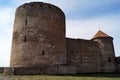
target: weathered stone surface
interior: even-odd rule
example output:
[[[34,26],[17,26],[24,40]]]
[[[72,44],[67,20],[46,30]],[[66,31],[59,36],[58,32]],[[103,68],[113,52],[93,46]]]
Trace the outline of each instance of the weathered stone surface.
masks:
[[[77,67],[77,72],[80,73],[85,73],[96,72],[100,72],[101,70],[101,62],[100,53],[101,53],[99,49],[99,44],[96,42],[88,40],[76,39],[69,39],[68,37],[67,42],[67,64],[72,65]]]
[[[5,67],[4,70],[4,74],[9,75],[14,75],[14,68],[12,67]]]
[[[120,72],[120,57],[116,57],[116,72]]]
[[[109,38],[101,38],[95,39],[93,40],[99,43],[99,45],[101,53],[100,57],[101,59],[101,72],[113,72],[117,69],[116,68],[115,55],[113,43],[113,38],[107,37]]]
[[[24,4],[17,8],[15,18],[14,28],[12,45],[12,49],[10,65],[12,67],[32,67],[49,64],[51,65],[58,64],[63,64],[67,62],[65,62],[66,54],[66,48],[65,43],[66,45],[65,34],[65,17],[63,12],[57,7],[47,3],[35,2],[31,2],[33,3],[28,3]]]
[[[76,74],[77,72],[77,70],[75,66],[69,66],[61,65],[63,66],[59,66],[58,69],[57,74]]]
[[[14,75],[12,74],[17,75],[32,75],[47,74],[75,74],[76,72],[76,68],[73,66],[67,66],[61,65],[63,66],[59,65],[41,65],[43,66],[35,67],[14,67],[10,68],[12,67],[5,68],[4,73],[5,74],[10,75]]]
[[[3,73],[4,71],[4,67],[0,67],[0,73]]]

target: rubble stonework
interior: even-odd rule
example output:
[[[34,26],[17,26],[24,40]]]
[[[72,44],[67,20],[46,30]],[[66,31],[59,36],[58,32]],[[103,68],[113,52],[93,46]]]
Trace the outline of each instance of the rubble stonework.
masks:
[[[28,3],[24,4],[17,8],[15,18],[13,35],[12,48],[11,59],[10,66],[13,67],[36,67],[40,65],[44,65],[48,64],[52,65],[59,64],[64,64],[66,60],[66,48],[65,43],[66,45],[65,32],[65,17],[63,12],[57,7],[47,3],[37,2],[31,2],[33,3]]]

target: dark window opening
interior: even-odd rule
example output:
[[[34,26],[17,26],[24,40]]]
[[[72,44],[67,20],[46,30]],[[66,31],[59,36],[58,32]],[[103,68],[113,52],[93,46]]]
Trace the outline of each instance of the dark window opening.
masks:
[[[50,8],[50,4],[48,7]]]
[[[33,5],[30,6],[33,7]]]
[[[42,55],[45,55],[44,49],[42,52]]]
[[[42,4],[39,6],[42,7]]]
[[[25,8],[25,6],[22,7]]]
[[[26,42],[27,41],[27,37],[25,36],[24,38],[24,42]]]
[[[25,25],[27,25],[27,20],[25,20]]]
[[[108,62],[111,62],[111,58],[108,58]]]

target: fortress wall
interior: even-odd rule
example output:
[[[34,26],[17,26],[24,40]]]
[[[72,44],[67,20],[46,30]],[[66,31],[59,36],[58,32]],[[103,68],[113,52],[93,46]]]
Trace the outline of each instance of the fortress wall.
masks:
[[[0,67],[0,73],[3,73],[4,71],[4,67]]]
[[[58,65],[42,65],[38,67],[11,67],[5,68],[4,73],[4,74],[13,75],[33,75],[48,74],[76,74],[76,68],[72,66]]]
[[[78,73],[87,73],[92,72],[92,73],[96,72],[100,72],[101,70],[100,51],[99,47],[97,42],[92,41],[88,40],[76,39],[71,39],[67,38],[67,63],[68,65],[72,65],[77,66],[77,69]]]
[[[24,4],[17,8],[15,17],[14,26],[13,36],[12,47],[11,57],[10,66],[13,67],[32,67],[49,64],[51,65],[60,64],[65,64],[66,62],[66,48],[65,29],[65,16],[61,9],[53,5],[47,3],[37,2],[31,2],[33,3],[28,3]]]

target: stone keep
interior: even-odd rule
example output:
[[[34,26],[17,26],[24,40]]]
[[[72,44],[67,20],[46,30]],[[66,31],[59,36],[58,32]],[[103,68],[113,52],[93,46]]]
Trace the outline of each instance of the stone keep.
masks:
[[[13,67],[36,67],[42,65],[50,65],[61,64],[65,64],[66,62],[66,51],[65,46],[66,48],[65,30],[65,16],[63,12],[57,7],[53,5],[47,3],[37,2],[31,2],[33,3],[28,3],[24,4],[17,8],[15,17],[14,26],[13,36],[12,47],[11,57],[10,66]]]

